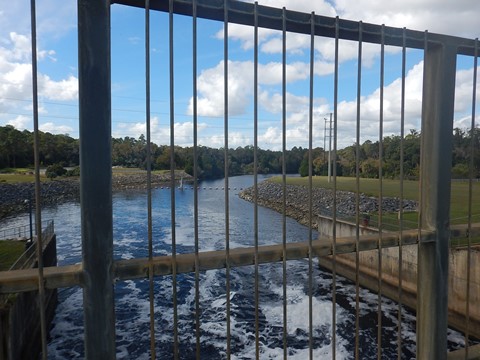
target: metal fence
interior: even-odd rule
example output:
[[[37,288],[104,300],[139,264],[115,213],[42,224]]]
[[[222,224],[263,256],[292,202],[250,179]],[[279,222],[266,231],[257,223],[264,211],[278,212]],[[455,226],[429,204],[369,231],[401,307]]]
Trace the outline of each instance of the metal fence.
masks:
[[[200,272],[225,268],[226,357],[231,358],[231,269],[240,266],[253,266],[255,287],[255,356],[260,359],[259,264],[277,262],[282,264],[283,278],[283,357],[288,358],[287,335],[287,261],[304,258],[308,260],[308,330],[309,355],[312,359],[315,345],[313,288],[316,280],[313,275],[314,257],[332,256],[332,302],[336,304],[337,284],[337,258],[346,252],[355,254],[356,315],[355,328],[350,330],[356,341],[351,355],[359,359],[360,303],[360,252],[375,249],[378,263],[377,357],[382,358],[382,254],[387,247],[398,247],[398,291],[398,358],[402,358],[402,287],[403,247],[414,244],[417,248],[418,259],[417,318],[417,359],[445,359],[447,355],[448,285],[451,148],[452,140],[456,61],[458,54],[473,57],[474,71],[472,99],[471,128],[475,128],[476,73],[479,41],[321,16],[233,1],[183,0],[158,1],[120,0],[116,3],[145,9],[146,126],[147,130],[148,259],[113,260],[111,145],[110,1],[78,0],[81,189],[83,265],[62,266],[55,270],[39,265],[38,272],[0,274],[0,292],[39,290],[41,298],[44,289],[80,285],[83,289],[85,358],[114,359],[116,352],[115,343],[114,282],[147,277],[149,281],[151,358],[156,358],[156,334],[161,332],[154,320],[154,286],[157,276],[172,276],[173,338],[172,358],[180,358],[179,347],[177,297],[179,273],[195,273],[196,358],[200,357],[201,332],[199,293]],[[356,212],[354,237],[339,236],[334,225],[331,240],[314,239],[312,229],[305,242],[291,243],[287,240],[286,165],[283,155],[282,196],[283,227],[279,229],[280,245],[259,246],[258,229],[258,86],[258,33],[261,28],[279,30],[282,35],[282,150],[286,152],[286,75],[287,71],[286,52],[287,33],[300,33],[310,36],[309,111],[309,192],[312,193],[312,168],[314,65],[314,43],[323,38],[334,39],[335,62],[333,97],[333,163],[337,151],[339,41],[353,40],[358,46],[356,133]],[[359,149],[361,124],[362,51],[367,42],[380,45],[379,162],[383,161],[382,147],[384,118],[385,46],[400,47],[402,62],[400,178],[400,204],[403,200],[403,157],[404,153],[406,50],[412,48],[424,51],[424,64],[419,217],[417,230],[404,229],[402,206],[399,215],[399,232],[387,232],[383,225],[383,209],[379,207],[377,235],[361,236]],[[224,23],[224,56],[225,248],[218,251],[201,251],[198,240],[198,219],[199,211],[197,189],[198,136],[197,85],[197,22],[200,18]],[[230,23],[248,25],[254,30],[254,186],[254,247],[237,249],[230,246],[228,158],[229,118],[229,64],[228,31]],[[150,15],[152,11],[168,12],[169,30],[169,61],[171,176],[171,255],[154,257],[152,231],[151,141],[150,120]],[[174,123],[174,18],[176,14],[191,16],[193,46],[192,51],[193,65],[192,74],[194,159],[194,201],[195,251],[190,254],[177,254],[175,226]],[[468,255],[465,295],[465,340],[469,344],[469,314],[471,307],[469,281],[473,268]],[[479,235],[479,227],[472,223],[472,178],[469,182],[469,219],[465,227],[469,254],[473,237]],[[336,306],[331,307],[332,356],[336,357]],[[337,218],[337,173],[333,166],[333,224]],[[33,50],[34,108],[36,112],[36,54]],[[32,49],[35,49],[35,8],[32,0]],[[383,173],[380,165],[378,197],[381,204],[383,196]],[[47,357],[45,321],[42,317],[43,358]],[[308,205],[310,230],[315,221],[311,196]],[[477,151],[472,142],[471,153]],[[469,167],[473,175],[473,161]]]
[[[20,238],[21,239],[29,239],[32,237],[31,234],[35,235],[36,224],[32,222],[32,225],[24,225],[0,230],[0,240],[16,239]],[[52,222],[52,220],[43,221],[42,229],[48,228]]]

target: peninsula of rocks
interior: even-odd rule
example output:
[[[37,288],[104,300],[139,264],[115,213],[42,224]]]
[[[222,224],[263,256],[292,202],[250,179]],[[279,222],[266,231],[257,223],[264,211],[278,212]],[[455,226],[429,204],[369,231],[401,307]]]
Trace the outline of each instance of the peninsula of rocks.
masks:
[[[304,186],[286,184],[286,215],[294,219],[304,225],[308,225],[310,217],[309,212],[309,192],[308,187]],[[283,184],[266,180],[258,184],[258,205],[272,209],[283,214]],[[330,189],[315,187],[312,190],[312,211],[314,216],[325,216],[332,217],[333,213],[334,201],[333,191]],[[336,203],[337,217],[345,219],[351,219],[355,217],[356,211],[356,194],[352,192],[342,191],[337,191],[336,196]],[[359,210],[361,214],[368,214],[378,212],[379,208],[379,203],[377,198],[361,194],[359,200]],[[382,210],[385,212],[398,212],[400,207],[400,199],[396,198],[388,198],[384,197],[382,203]],[[255,200],[254,193],[254,187],[250,187],[241,192],[239,195],[242,199],[252,202]],[[403,199],[403,211],[414,211],[418,208],[416,201]],[[316,227],[316,221],[313,219],[312,227]]]

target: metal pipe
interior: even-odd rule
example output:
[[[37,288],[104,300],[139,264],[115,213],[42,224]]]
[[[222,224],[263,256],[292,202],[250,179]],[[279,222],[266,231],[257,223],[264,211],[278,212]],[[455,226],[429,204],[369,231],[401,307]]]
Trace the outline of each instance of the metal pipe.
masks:
[[[38,282],[37,269],[25,269],[23,270],[13,270],[0,272],[0,294],[38,290]],[[82,266],[78,264],[45,268],[45,284],[47,289],[76,286],[84,286],[85,281]],[[114,262],[114,275],[118,281],[146,278],[148,274],[148,258],[136,258],[127,260],[118,260]],[[225,250],[199,252],[198,270],[203,271],[225,268]],[[282,262],[284,257],[283,244],[258,246],[258,264]],[[254,248],[232,248],[230,252],[231,267],[250,266],[254,265]],[[286,254],[287,261],[308,258],[308,241],[287,243]],[[158,256],[153,258],[155,276],[173,275],[173,256]],[[195,253],[177,254],[177,273],[190,273],[195,271]],[[350,254],[356,251],[357,246],[355,237],[337,237],[336,254]],[[332,244],[323,240],[313,240],[312,249],[314,256],[330,256],[333,252]],[[378,235],[362,235],[358,245],[360,251],[369,251],[378,249]],[[399,233],[384,233],[382,248],[397,247],[399,243]],[[417,230],[404,230],[402,239],[403,245],[410,245],[417,244],[419,240]],[[429,231],[422,231],[423,241],[427,241],[435,238],[435,232]],[[458,236],[465,236],[467,227],[461,226],[452,231]],[[480,236],[480,226],[472,225],[472,236]]]
[[[468,191],[469,195],[468,202],[468,233],[467,256],[466,273],[467,271],[466,288],[466,307],[465,311],[466,315],[465,348],[465,357],[468,358],[469,354],[469,343],[470,307],[470,294],[471,270],[471,253],[472,237],[471,233],[472,223],[473,189],[474,168],[475,146],[475,133],[476,103],[477,77],[478,55],[478,37],[475,43],[475,49],[473,65],[472,107],[471,116],[470,152],[469,173],[469,187]]]
[[[381,360],[382,356],[382,250],[381,243],[382,245],[383,228],[382,230],[383,224],[383,133],[384,111],[384,79],[385,57],[385,46],[384,39],[385,41],[384,25],[381,26],[381,43],[380,66],[380,86],[379,84],[380,92],[380,108],[379,117],[380,121],[379,126],[379,167],[378,171],[379,173],[378,220],[379,239],[378,260],[378,301],[377,324],[377,359]]]
[[[287,345],[288,347],[287,338],[287,289],[286,284],[287,280],[286,247],[287,242],[286,237],[286,223],[287,219],[286,212],[286,151],[286,95],[287,97],[286,88],[286,30],[287,26],[286,15],[286,10],[283,6],[282,13],[282,210],[282,266],[283,274],[282,278],[283,298],[283,355],[284,359],[287,359],[288,352]]]
[[[195,263],[195,325],[196,347],[196,359],[200,359],[200,348],[201,350],[200,339],[201,334],[200,327],[200,286],[199,263],[199,217],[198,194],[198,114],[197,91],[197,8],[197,1],[193,0],[192,5],[193,9],[192,10],[192,60],[193,67],[192,71],[193,87],[193,162],[194,168],[193,172],[194,180],[194,229]]]
[[[256,359],[260,359],[260,319],[259,308],[260,304],[259,299],[259,295],[260,291],[259,286],[259,267],[258,248],[259,244],[258,223],[258,14],[257,12],[258,2],[255,2],[254,7],[254,76],[254,260],[255,266],[254,270],[255,292],[255,355]]]
[[[405,111],[405,90],[406,68],[406,28],[404,28],[403,36],[402,59],[402,73],[401,96],[401,118],[400,141],[400,188],[399,211],[399,235],[400,233],[399,248],[398,271],[399,275],[398,298],[398,315],[397,319],[398,323],[397,346],[397,356],[398,360],[401,360],[402,354],[402,299],[403,291],[402,287],[403,269],[403,242],[401,238],[403,231],[403,214],[404,192],[404,149]]]
[[[309,254],[308,261],[309,265],[308,276],[308,286],[309,308],[308,316],[309,320],[309,358],[313,360],[313,349],[314,345],[313,334],[313,250],[312,246],[313,234],[313,199],[312,195],[313,187],[313,180],[312,182],[313,171],[312,167],[313,163],[313,114],[314,82],[314,67],[315,37],[314,33],[315,29],[315,13],[311,12],[311,17],[310,54],[309,94],[309,125],[308,136],[309,140],[308,163],[308,171],[309,177],[308,181],[309,199],[308,203],[309,215],[309,229],[308,234]]]
[[[85,357],[89,359],[115,359],[115,324],[113,278],[113,246],[112,201],[111,146],[111,83],[110,60],[110,2],[106,0],[78,0],[78,26],[79,74],[79,121],[80,143],[80,188],[83,274],[84,282],[83,297],[84,305]]]
[[[434,241],[420,241],[418,249],[418,285],[418,298],[417,321],[417,359],[445,359],[447,351],[447,310],[448,288],[448,259],[450,228],[449,223],[451,180],[452,139],[457,48],[453,45],[432,43],[426,33],[426,46],[424,58],[423,98],[422,107],[421,160],[420,186],[421,190],[420,209],[422,230],[435,230],[437,235]]]
[[[150,0],[145,0],[145,74],[146,116],[146,156],[147,178],[147,225],[148,247],[149,269],[148,273],[149,281],[149,312],[150,318],[150,354],[152,359],[156,358],[155,339],[155,320],[154,316],[155,312],[154,299],[154,286],[153,263],[152,264],[153,252],[152,223],[152,197],[151,174],[151,164],[152,160],[151,151],[151,133],[150,86]]]
[[[333,123],[334,138],[333,177],[333,212],[332,217],[333,221],[332,236],[333,251],[332,252],[332,360],[336,360],[336,330],[337,326],[336,315],[336,289],[337,285],[336,270],[336,261],[337,251],[336,253],[337,237],[336,228],[337,222],[337,185],[336,162],[337,140],[338,103],[338,81],[339,59],[339,19],[337,16],[335,24],[335,49],[334,72],[334,125]],[[330,143],[331,145],[332,117],[332,113],[330,113]],[[330,168],[330,155],[331,151],[329,151],[329,170]]]
[[[328,162],[328,183],[332,182],[331,181],[331,146],[332,140],[331,142],[332,136],[332,113],[330,113],[329,126],[329,143]]]
[[[253,4],[241,1],[229,1],[229,18],[231,23],[253,26]],[[282,9],[259,5],[258,10],[259,27],[282,31]],[[289,20],[285,31],[310,35],[309,14],[288,10],[285,15]],[[223,22],[223,1],[198,0],[198,17]],[[475,40],[438,34],[431,34],[431,41],[454,43],[458,45],[459,54],[473,56]],[[335,18],[316,15],[316,23],[315,36],[335,38]],[[339,18],[340,39],[345,40],[358,41],[358,22]],[[380,44],[381,25],[364,23],[363,42]],[[387,27],[385,29],[385,45],[402,46],[402,28]],[[424,49],[423,32],[411,30],[407,30],[407,47],[420,49]],[[176,14],[192,16],[191,0],[175,0],[175,10]],[[145,0],[114,0],[113,3],[128,5],[143,8]],[[151,9],[168,12],[168,5],[166,1],[156,1],[151,3]]]
[[[171,184],[170,189],[170,202],[171,212],[170,223],[171,227],[172,263],[172,294],[173,316],[173,358],[178,359],[179,355],[178,332],[178,319],[177,286],[177,258],[176,235],[176,203],[175,190],[176,186],[175,181],[175,123],[174,72],[174,0],[169,0],[169,7],[168,19],[169,29],[169,83],[170,99],[169,103],[170,115],[170,180]]]
[[[32,62],[32,88],[34,135],[34,155],[35,177],[35,216],[37,239],[36,244],[38,267],[38,284],[39,282],[38,293],[39,312],[41,335],[42,359],[47,359],[47,336],[45,306],[45,292],[44,281],[42,231],[41,222],[41,196],[40,173],[40,152],[39,148],[40,144],[39,133],[38,98],[37,67],[36,20],[36,9],[35,0],[31,0],[31,40]],[[30,203],[30,231],[32,235],[32,221],[31,200]]]
[[[226,338],[227,343],[226,354],[228,360],[231,356],[231,310],[230,287],[230,227],[229,220],[230,216],[229,211],[229,156],[228,158],[229,144],[228,138],[229,130],[228,123],[229,123],[228,80],[228,76],[229,70],[228,65],[228,28],[229,20],[228,13],[229,4],[228,0],[224,0],[224,162],[225,160],[224,167],[225,184],[224,188],[225,219],[225,258],[226,270],[225,274],[226,278]]]
[[[359,21],[359,34],[358,53],[357,86],[356,132],[356,193],[355,197],[356,229],[355,236],[356,240],[355,263],[355,283],[356,287],[355,314],[355,359],[359,359],[360,337],[359,338],[360,326],[360,279],[359,275],[360,261],[359,247],[360,239],[360,130],[361,102],[361,89],[362,67],[362,45],[363,23]]]

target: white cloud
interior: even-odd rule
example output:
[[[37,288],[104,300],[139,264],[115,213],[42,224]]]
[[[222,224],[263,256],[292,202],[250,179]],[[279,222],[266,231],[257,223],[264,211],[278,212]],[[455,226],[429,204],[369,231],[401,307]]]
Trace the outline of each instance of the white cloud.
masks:
[[[39,125],[39,129],[44,132],[49,132],[53,134],[64,134],[71,133],[74,129],[69,126],[61,124],[56,124],[52,122],[47,122]]]
[[[308,146],[308,111],[309,101],[308,97],[287,93],[287,141],[289,146]],[[421,124],[421,111],[423,83],[423,60],[408,71],[405,80],[405,129],[407,133],[411,128],[419,129]],[[468,70],[458,70],[457,75],[455,118],[454,125],[463,128],[469,128],[471,123],[471,109],[473,80],[472,79],[473,69]],[[383,131],[384,136],[400,133],[401,99],[401,79],[399,78],[384,86]],[[378,89],[361,97],[360,132],[362,142],[369,139],[378,139],[379,135],[380,109],[380,90]],[[356,136],[357,100],[350,101],[340,101],[338,105],[338,149],[355,143]],[[325,100],[315,99],[314,104],[314,113],[313,136],[316,146],[323,146],[324,126],[324,119],[333,109]],[[263,108],[272,113],[277,114],[282,111],[282,96],[277,93],[271,94],[264,90],[258,97]],[[272,145],[278,150],[281,146],[281,124],[275,127],[269,127],[259,139],[264,142]],[[477,90],[477,102],[480,101],[480,94]],[[480,90],[480,80],[477,86]]]
[[[37,0],[36,5],[37,39],[42,42],[47,41],[53,38],[59,38],[64,36],[77,27],[77,1]],[[0,34],[7,34],[12,31],[21,34],[30,34],[30,1],[20,0],[8,2],[8,7],[5,1],[0,12]]]
[[[341,18],[352,20],[403,28],[404,27],[414,30],[425,30],[452,35],[474,38],[479,37],[478,22],[478,15],[480,11],[480,2],[469,0],[460,0],[456,1],[446,0],[392,0],[388,1],[376,0],[335,0],[331,1],[321,0],[316,1],[306,0],[257,0],[260,5],[270,6],[280,8],[284,6],[289,10],[299,11],[309,13],[313,11],[318,15],[333,17],[337,15]],[[229,32],[232,37],[238,37],[234,28],[229,28]],[[246,0],[252,4],[252,0]]]
[[[15,118],[8,121],[7,124],[13,126],[17,129],[23,130],[24,129],[25,129],[31,124],[32,120],[31,118],[23,115],[20,115],[16,117]]]
[[[478,15],[480,12],[480,2],[476,1],[466,0],[451,1],[449,0],[396,0],[386,1],[358,0],[353,2],[348,0],[335,0],[335,7],[339,15],[343,18],[354,20],[361,20],[372,23],[379,24],[383,24],[395,27],[406,27],[413,30],[425,30],[452,35],[474,38],[479,36],[478,26]]]
[[[259,0],[258,4],[280,8],[284,6],[289,10],[299,11],[309,13],[314,10],[316,14],[333,17],[338,16],[346,19],[403,28],[404,27],[415,30],[435,32],[472,38],[480,37],[477,24],[480,11],[480,1],[462,0],[453,2],[449,0],[393,0],[389,1],[367,0],[352,1],[348,0],[337,0],[329,2],[325,0],[314,1],[308,0]],[[282,54],[282,33],[278,31],[259,29],[259,46],[261,51],[267,54]],[[316,57],[322,65],[333,63],[334,59],[334,40],[329,38],[315,37]],[[305,54],[310,47],[310,36],[302,34],[287,33],[287,39],[286,46],[288,54]],[[245,50],[253,47],[253,30],[243,26],[229,25],[229,38],[240,42]],[[345,41],[340,41],[339,50],[339,63],[357,58],[358,46],[355,42]],[[371,66],[375,58],[379,56],[379,46],[365,43],[363,47],[363,66]],[[387,47],[386,53],[398,52],[399,48]],[[331,73],[328,71],[316,71],[316,75],[321,75]],[[217,33],[217,38],[223,38],[223,29]]]
[[[184,146],[192,146],[193,142],[193,124],[190,120],[186,122],[175,122],[174,129],[175,145]],[[151,142],[158,144],[170,144],[170,129],[169,124],[161,124],[158,117],[155,116],[151,118],[150,126],[151,134]],[[146,126],[145,122],[140,121],[132,124],[128,124],[124,123],[118,126],[118,129],[122,131],[128,131],[128,135],[137,138],[141,135],[146,135]],[[197,130],[199,134],[209,127],[206,123],[198,123]],[[113,137],[122,137],[126,135],[117,130],[113,132]]]
[[[308,96],[301,96],[287,93],[287,139],[288,147],[295,146],[308,146],[309,100]],[[421,113],[422,83],[423,77],[423,62],[414,66],[406,75],[405,127],[407,131],[411,128],[419,128]],[[391,83],[386,85],[384,89],[384,135],[398,133],[400,129],[401,97],[401,80],[397,79]],[[362,140],[378,138],[380,113],[380,92],[378,88],[372,93],[361,97],[361,136]],[[351,145],[355,140],[357,101],[340,101],[338,105],[338,127],[337,139],[339,148]],[[316,146],[323,146],[325,118],[329,118],[328,113],[333,112],[333,107],[324,99],[315,99],[313,111],[313,138]],[[268,111],[277,114],[282,111],[282,95],[277,93],[271,94],[264,90],[259,97],[262,107]],[[281,133],[280,126],[268,128],[261,138],[264,142],[273,144],[278,149],[281,145]]]
[[[217,66],[209,69],[203,70],[198,78],[198,114],[204,116],[222,116],[224,113],[224,62],[220,61]],[[251,62],[238,62],[228,61],[229,70],[228,75],[229,115],[238,115],[244,113],[249,100],[249,95],[253,90],[253,67]],[[189,115],[193,113],[193,99],[191,97],[188,111]]]
[[[53,81],[48,75],[42,74],[39,77],[39,95],[52,100],[58,100],[62,101],[75,100],[78,98],[78,79],[71,75],[66,79],[63,79],[59,81]]]
[[[197,102],[198,110],[198,114],[202,116],[223,116],[224,112],[224,62],[220,61],[215,67],[209,69],[203,70],[198,79],[198,98]],[[253,84],[253,62],[249,61],[228,61],[228,72],[229,114],[232,116],[244,114],[251,101],[254,89]],[[258,79],[259,85],[277,85],[282,83],[282,64],[277,62],[269,62],[268,64],[258,64]],[[308,63],[298,61],[287,64],[286,69],[287,83],[291,83],[297,81],[307,79],[310,71]],[[318,72],[327,72],[331,68],[327,65],[318,65]],[[193,114],[193,97],[189,101],[188,114]]]
[[[4,39],[4,46],[0,46],[0,111],[7,111],[17,108],[20,101],[30,100],[32,96],[31,54],[29,38],[26,36],[11,32],[8,40]],[[54,80],[46,74],[38,73],[38,88],[39,96],[48,100],[74,100],[78,98],[78,81],[76,77],[70,76],[66,79]],[[43,58],[51,56],[56,53],[51,50],[43,50],[38,52]]]
[[[240,146],[242,147],[253,144],[251,137],[242,132],[230,131],[228,139],[228,148],[235,148]],[[202,145],[215,148],[221,148],[225,146],[225,140],[224,136],[219,134],[214,134],[216,135],[211,135],[203,137],[199,142]]]

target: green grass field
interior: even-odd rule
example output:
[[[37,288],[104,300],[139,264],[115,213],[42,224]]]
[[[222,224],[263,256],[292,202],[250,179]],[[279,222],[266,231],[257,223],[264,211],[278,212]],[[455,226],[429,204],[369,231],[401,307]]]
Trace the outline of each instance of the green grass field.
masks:
[[[463,224],[468,222],[468,212],[469,186],[468,182],[452,182],[451,193],[451,203],[450,211],[452,224]],[[370,179],[360,178],[360,192],[370,196],[378,197],[380,190],[380,181],[377,179]],[[474,182],[472,190],[472,222],[480,222],[480,182]],[[395,180],[383,179],[382,183],[383,193],[383,197],[400,197],[400,180]],[[418,181],[410,181],[404,180],[403,185],[403,198],[418,201],[419,195],[419,185]],[[346,177],[337,177],[337,190],[349,191],[356,192],[356,178]],[[314,187],[333,188],[333,181],[328,184],[328,178],[324,176],[314,176],[312,182]],[[405,213],[404,218],[407,227],[415,227],[418,222],[418,213]],[[308,186],[308,178],[293,177],[295,178],[287,178],[287,184]],[[383,220],[385,224],[392,223],[398,223],[397,214],[385,214]],[[274,177],[271,181],[281,182],[281,177]]]
[[[35,180],[34,174],[20,173],[11,173],[9,174],[0,174],[0,183],[26,183],[31,182],[32,184]],[[45,176],[41,175],[40,178],[41,181],[46,181],[47,179]]]
[[[25,242],[21,241],[11,240],[2,240],[0,243],[0,271],[4,271],[9,269],[25,250]]]

